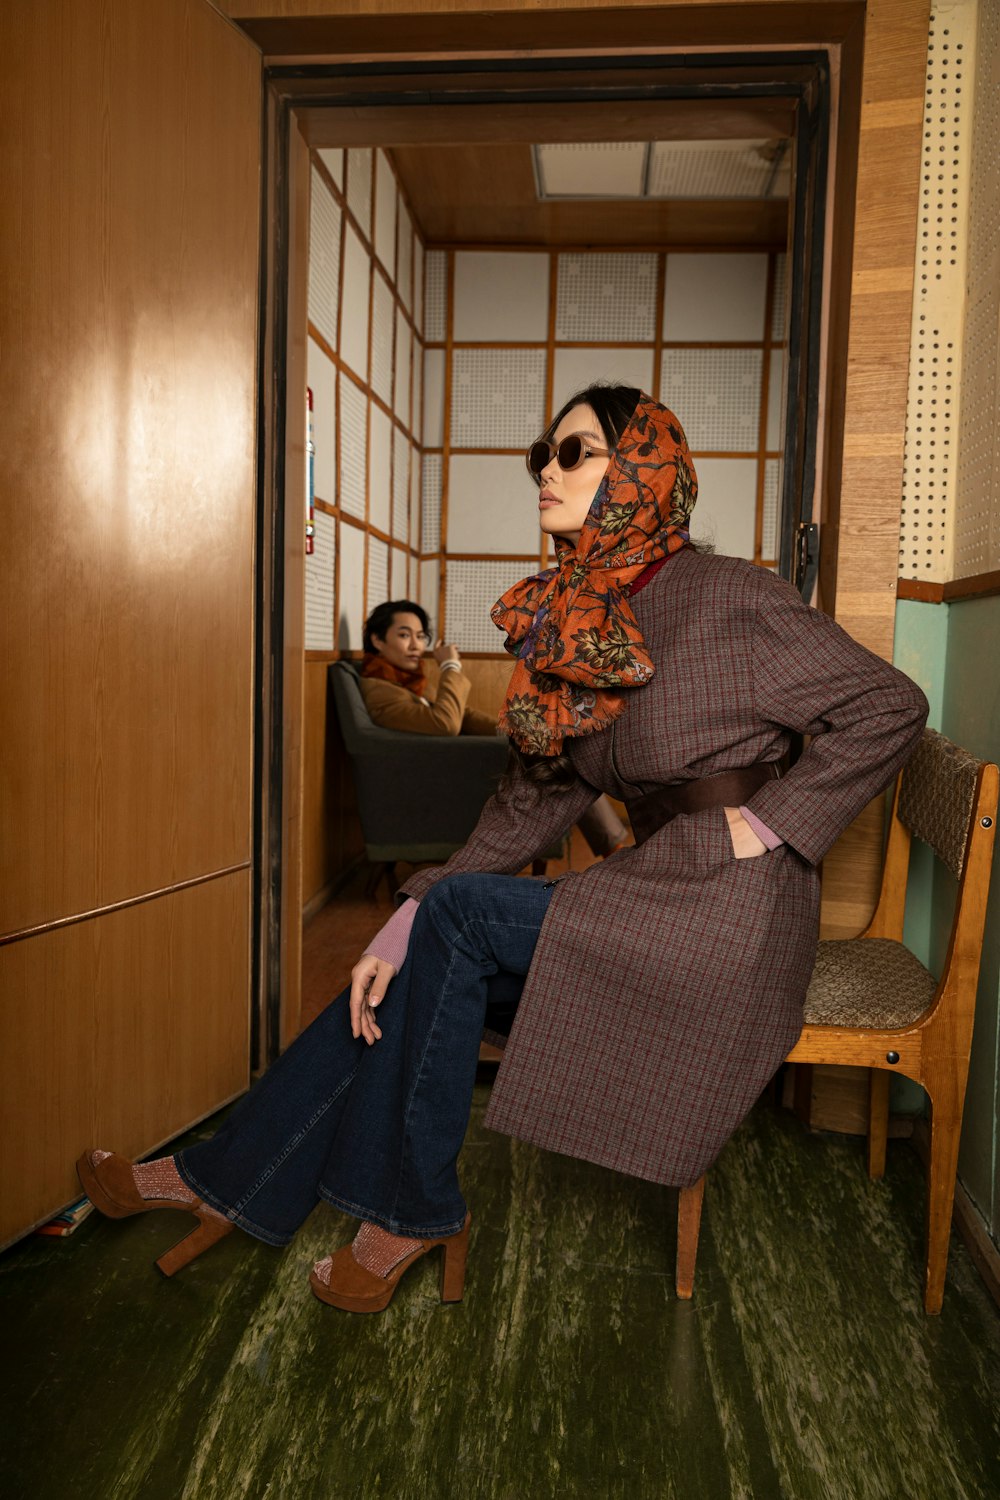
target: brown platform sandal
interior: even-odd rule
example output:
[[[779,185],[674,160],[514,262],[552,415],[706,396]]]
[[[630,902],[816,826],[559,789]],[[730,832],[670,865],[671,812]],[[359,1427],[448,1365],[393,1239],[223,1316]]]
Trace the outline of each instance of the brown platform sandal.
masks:
[[[136,1186],[131,1165],[123,1156],[111,1153],[95,1165],[88,1150],[77,1160],[76,1169],[85,1194],[101,1213],[111,1218],[122,1218],[160,1208],[179,1210],[193,1215],[198,1221],[197,1227],[154,1262],[164,1276],[172,1276],[211,1246],[229,1234],[236,1226],[229,1220],[216,1216],[218,1211],[204,1212],[206,1205],[193,1196],[188,1203],[177,1199],[143,1199]]]
[[[441,1270],[440,1293],[442,1303],[462,1301],[468,1249],[471,1214],[467,1213],[463,1229],[456,1235],[422,1240],[419,1248],[399,1261],[385,1277],[377,1276],[360,1265],[353,1255],[351,1244],[345,1245],[333,1255],[329,1282],[324,1282],[314,1271],[310,1276],[310,1286],[315,1296],[327,1304],[349,1312],[365,1313],[383,1311],[390,1302],[403,1275],[409,1267],[435,1247],[441,1246],[443,1250]]]

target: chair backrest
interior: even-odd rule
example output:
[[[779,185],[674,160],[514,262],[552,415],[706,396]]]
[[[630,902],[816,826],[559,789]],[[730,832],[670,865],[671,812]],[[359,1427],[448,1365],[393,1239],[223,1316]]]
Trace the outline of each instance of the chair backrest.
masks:
[[[330,675],[336,701],[338,720],[346,748],[351,756],[357,755],[394,732],[380,729],[372,720],[367,710],[361,690],[357,669],[351,661],[341,660],[332,664]]]
[[[959,880],[964,868],[969,833],[982,763],[968,752],[936,731],[926,730],[916,751],[903,771],[896,813],[909,832],[929,845]]]

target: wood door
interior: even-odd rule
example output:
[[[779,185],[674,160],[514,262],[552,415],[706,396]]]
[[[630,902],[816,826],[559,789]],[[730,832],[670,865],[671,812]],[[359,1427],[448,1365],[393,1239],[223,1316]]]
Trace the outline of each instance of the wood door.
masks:
[[[7,223],[0,257],[5,500],[3,693],[5,786],[0,809],[0,1071],[0,1148],[5,1154],[0,1242],[11,1239],[78,1194],[72,1162],[91,1143],[140,1155],[247,1087],[249,1069],[252,774],[252,631],[260,121],[260,53],[205,0],[48,0],[9,0],[0,22],[0,97],[9,120],[0,166]]]

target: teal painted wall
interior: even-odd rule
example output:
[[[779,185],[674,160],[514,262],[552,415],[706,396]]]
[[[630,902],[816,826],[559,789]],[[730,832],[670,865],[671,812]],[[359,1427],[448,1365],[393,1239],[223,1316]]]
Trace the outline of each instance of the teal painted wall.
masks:
[[[981,759],[1000,761],[1000,596],[935,605],[902,600],[897,607],[895,660],[926,692],[931,706],[929,723]],[[977,1012],[959,1166],[959,1179],[980,1210],[994,1240],[1000,1239],[1000,840],[994,858],[994,868],[977,999]],[[914,849],[907,910],[906,941],[932,972],[940,974],[954,902],[955,881],[924,848]],[[894,1097],[894,1108],[912,1108],[916,1095],[909,1088]]]

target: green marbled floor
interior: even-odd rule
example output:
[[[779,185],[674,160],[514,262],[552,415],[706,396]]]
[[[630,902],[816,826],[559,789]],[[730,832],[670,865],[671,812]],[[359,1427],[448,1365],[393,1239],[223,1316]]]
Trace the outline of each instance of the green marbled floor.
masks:
[[[450,1308],[438,1304],[436,1255],[410,1272],[386,1314],[359,1318],[322,1307],[307,1291],[308,1265],[351,1233],[351,1223],[322,1206],[283,1254],[235,1235],[169,1282],[150,1265],[187,1222],[164,1213],[116,1223],[93,1218],[69,1241],[29,1240],[0,1258],[0,1311],[7,1352],[2,1371],[5,1440],[0,1486],[19,1500],[238,1500],[376,1500],[540,1500],[544,1497],[620,1497],[624,1500],[941,1500],[1000,1496],[1000,1318],[959,1242],[953,1241],[944,1313],[928,1320],[920,1308],[922,1170],[907,1146],[891,1142],[888,1178],[869,1184],[857,1140],[806,1134],[790,1116],[761,1107],[733,1141],[710,1176],[694,1302],[673,1298],[673,1194],[575,1162],[544,1154],[481,1130],[486,1089],[479,1087],[462,1173],[475,1218],[466,1301]]]

